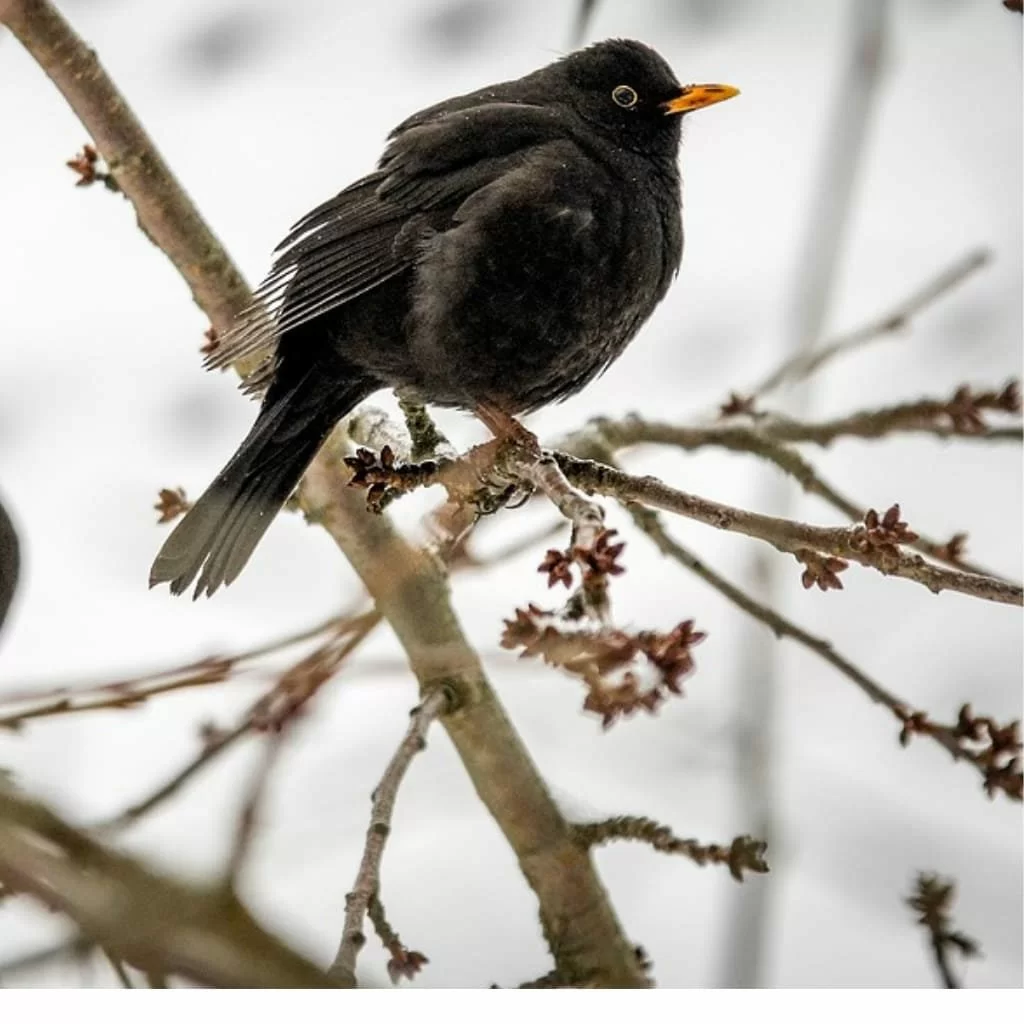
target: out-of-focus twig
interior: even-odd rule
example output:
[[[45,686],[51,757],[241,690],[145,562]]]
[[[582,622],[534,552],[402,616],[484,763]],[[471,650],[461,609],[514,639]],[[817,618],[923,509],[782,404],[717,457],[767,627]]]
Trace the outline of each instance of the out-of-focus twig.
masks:
[[[187,782],[243,738],[260,729],[275,729],[297,711],[334,675],[341,664],[362,642],[381,620],[378,613],[371,611],[340,624],[337,633],[316,651],[284,673],[275,685],[252,705],[234,728],[224,731],[215,731],[207,737],[201,751],[182,768],[147,796],[98,827],[105,831],[116,831],[133,824],[175,795]]]
[[[264,749],[239,813],[232,845],[224,875],[224,887],[229,891],[237,891],[238,881],[252,846],[270,778],[289,730],[285,727],[269,732],[266,737]]]
[[[930,873],[921,873],[916,877],[914,892],[906,900],[907,905],[918,915],[917,922],[927,931],[931,950],[944,987],[952,989],[961,987],[950,962],[950,953],[955,950],[965,959],[975,958],[981,955],[980,948],[976,940],[952,928],[951,911],[955,896],[955,882]]]
[[[968,279],[973,273],[990,263],[992,255],[988,249],[973,249],[955,261],[894,307],[858,329],[805,351],[800,351],[786,360],[748,393],[756,397],[762,397],[784,384],[790,384],[806,379],[836,357],[847,355],[877,341],[881,341],[906,327],[914,317]]]
[[[338,951],[328,973],[336,982],[347,987],[356,987],[355,970],[358,953],[364,944],[363,922],[370,902],[378,895],[382,857],[391,828],[391,820],[398,789],[412,760],[425,746],[425,738],[431,723],[445,712],[449,698],[444,688],[440,685],[413,711],[409,727],[373,795],[370,823],[362,858],[353,889],[347,894],[344,929]]]
[[[776,416],[758,426],[759,431],[779,442],[809,442],[825,446],[842,437],[856,437],[866,439],[886,437],[895,433],[922,433],[945,439],[955,438],[988,441],[1006,441],[1020,443],[1024,435],[1020,424],[996,428],[986,423],[982,413],[992,410],[1010,414],[1019,414],[1021,409],[1019,385],[1015,380],[1000,390],[977,392],[966,386],[960,386],[949,399],[925,399],[862,412],[818,423],[799,422]]]
[[[316,638],[330,631],[342,628],[345,622],[355,617],[355,612],[333,616],[313,626],[281,638],[232,655],[206,657],[184,665],[132,677],[90,685],[68,684],[0,694],[0,705],[23,704],[28,703],[34,706],[0,717],[0,728],[16,729],[30,720],[98,710],[133,708],[156,696],[185,689],[217,684],[234,677],[242,669],[264,658]]]
[[[577,0],[576,16],[570,42],[575,47],[582,45],[585,40],[594,14],[598,5],[598,0]]]

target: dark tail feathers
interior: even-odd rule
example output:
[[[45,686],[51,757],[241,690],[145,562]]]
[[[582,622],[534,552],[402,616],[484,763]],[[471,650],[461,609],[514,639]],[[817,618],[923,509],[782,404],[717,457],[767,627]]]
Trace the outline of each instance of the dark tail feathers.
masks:
[[[167,581],[173,594],[181,594],[199,574],[194,599],[205,593],[211,595],[221,586],[235,581],[261,538],[296,486],[303,473],[338,420],[374,389],[361,380],[341,389],[335,381],[328,384],[308,373],[290,390],[276,397],[271,389],[250,432],[232,458],[165,541],[152,566],[149,581],[151,587]]]

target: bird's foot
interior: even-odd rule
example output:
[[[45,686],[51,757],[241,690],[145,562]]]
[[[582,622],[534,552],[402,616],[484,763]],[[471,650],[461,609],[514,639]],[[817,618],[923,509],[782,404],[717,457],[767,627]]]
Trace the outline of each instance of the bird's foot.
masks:
[[[479,402],[474,409],[475,414],[494,435],[499,440],[512,443],[536,455],[540,455],[541,447],[537,436],[518,421],[499,407],[489,402]]]

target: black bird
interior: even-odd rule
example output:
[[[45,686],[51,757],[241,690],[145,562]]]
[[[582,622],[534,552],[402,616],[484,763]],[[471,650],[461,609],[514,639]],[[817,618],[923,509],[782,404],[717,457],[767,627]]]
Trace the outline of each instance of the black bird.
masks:
[[[516,427],[511,418],[575,394],[617,358],[665,294],[679,267],[683,241],[678,156],[681,114],[736,96],[738,89],[722,85],[680,85],[667,62],[644,43],[613,39],[583,49],[531,74],[440,103],[411,116],[393,131],[378,168],[305,216],[278,248],[278,257],[250,307],[207,362],[216,368],[260,353],[266,357],[245,386],[266,391],[256,422],[233,457],[164,543],[151,569],[150,586],[167,581],[177,595],[199,575],[195,596],[233,582],[335,424],[371,393],[384,387],[413,389],[427,403],[472,410],[498,435]]]

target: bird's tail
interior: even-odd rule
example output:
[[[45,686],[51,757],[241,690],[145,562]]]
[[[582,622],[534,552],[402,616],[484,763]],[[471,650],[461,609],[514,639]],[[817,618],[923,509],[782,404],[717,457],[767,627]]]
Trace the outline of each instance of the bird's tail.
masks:
[[[151,587],[167,581],[173,594],[181,594],[199,574],[194,599],[205,593],[210,595],[236,579],[276,514],[280,511],[335,424],[374,389],[358,377],[342,388],[333,380],[329,386],[309,372],[295,384],[281,393],[272,387],[249,434],[234,455],[165,541],[153,564],[148,581]]]

